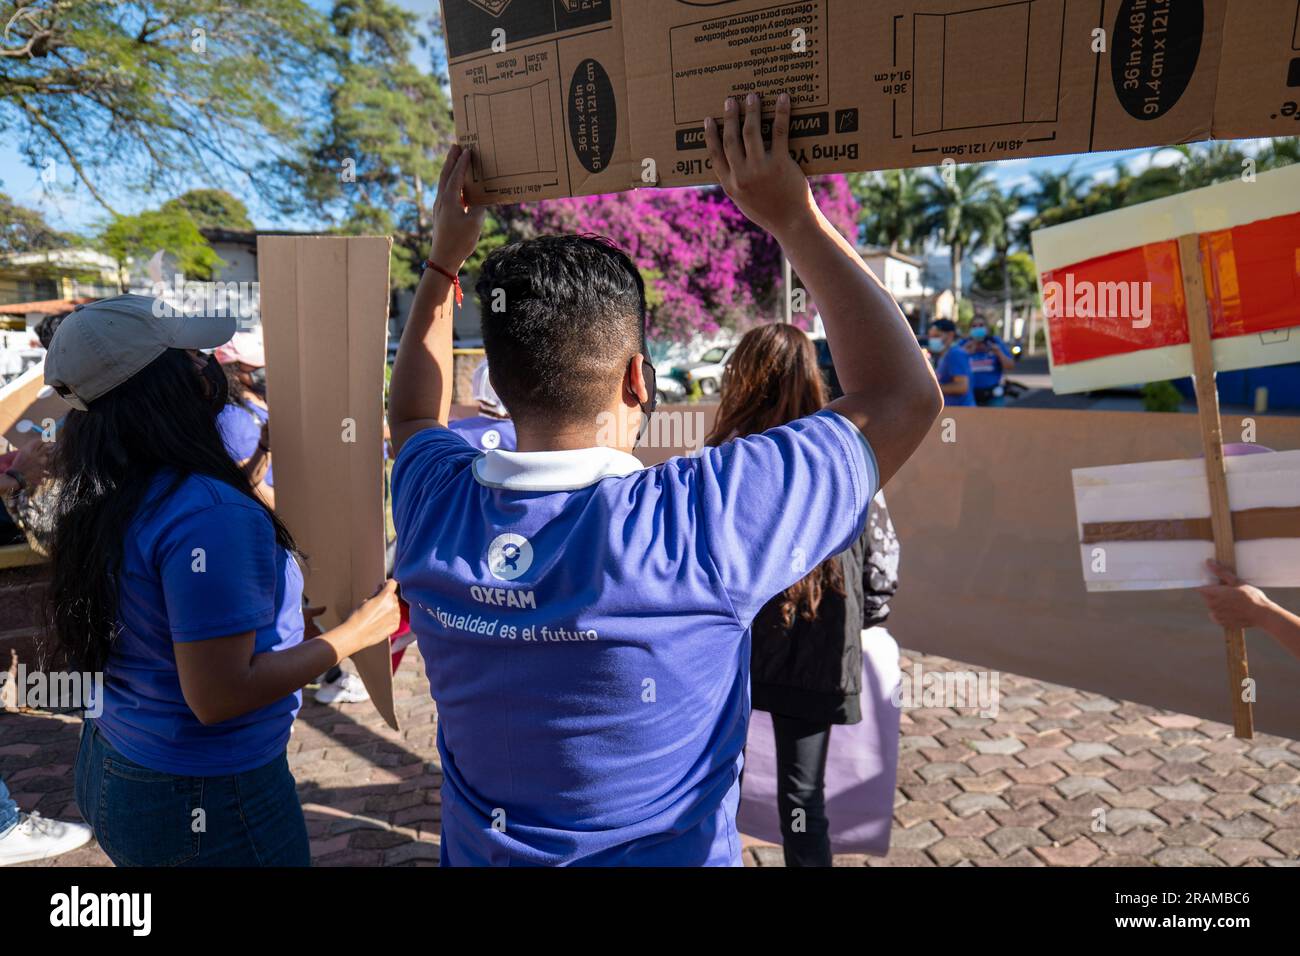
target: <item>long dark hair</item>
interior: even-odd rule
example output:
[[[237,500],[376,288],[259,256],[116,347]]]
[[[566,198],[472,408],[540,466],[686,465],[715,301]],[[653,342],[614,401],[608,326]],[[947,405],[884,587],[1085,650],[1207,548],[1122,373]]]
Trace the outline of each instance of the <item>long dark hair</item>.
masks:
[[[54,474],[61,484],[57,498],[51,554],[52,577],[46,600],[47,622],[59,646],[76,668],[102,671],[118,629],[119,579],[126,533],[156,475],[165,470],[173,473],[170,482],[155,504],[174,492],[189,475],[201,475],[222,481],[262,506],[273,524],[277,542],[296,555],[296,547],[286,527],[255,494],[246,476],[227,453],[216,426],[212,389],[187,352],[171,348],[138,373],[89,405],[89,411],[70,411],[61,429],[55,451]]]
[[[724,377],[720,406],[713,431],[705,442],[712,445],[758,433],[818,412],[826,403],[826,391],[812,343],[804,332],[788,324],[771,324],[752,329],[741,340],[728,363]],[[814,620],[826,591],[845,596],[843,568],[838,556],[832,556],[784,592],[779,599],[784,626],[791,627],[797,614],[807,620]]]

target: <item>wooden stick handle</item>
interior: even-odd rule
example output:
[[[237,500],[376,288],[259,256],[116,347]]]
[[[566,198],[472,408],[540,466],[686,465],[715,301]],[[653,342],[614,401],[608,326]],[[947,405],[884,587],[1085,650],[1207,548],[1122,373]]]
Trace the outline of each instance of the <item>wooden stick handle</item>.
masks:
[[[1213,357],[1209,306],[1202,269],[1199,235],[1191,234],[1179,238],[1180,258],[1193,358],[1195,390],[1205,458],[1216,560],[1235,572],[1235,545],[1223,447],[1222,428]],[[1252,703],[1244,698],[1249,669],[1243,630],[1225,628],[1224,632],[1235,734],[1241,739],[1252,739],[1254,735],[1253,710]]]

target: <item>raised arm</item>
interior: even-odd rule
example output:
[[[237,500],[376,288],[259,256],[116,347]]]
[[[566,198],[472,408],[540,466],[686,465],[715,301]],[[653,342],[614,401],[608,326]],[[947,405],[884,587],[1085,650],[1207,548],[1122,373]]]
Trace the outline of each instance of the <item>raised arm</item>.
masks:
[[[711,118],[706,119],[706,138],[714,167],[727,194],[749,218],[778,241],[816,303],[824,321],[838,379],[845,394],[830,407],[852,421],[870,441],[884,484],[919,446],[942,407],[942,397],[930,365],[900,309],[851,244],[843,238],[818,209],[806,179],[789,152],[790,100],[784,93],[777,102],[771,151],[765,149],[761,136],[761,99],[751,94],[742,116],[739,102],[727,100],[722,131]]]
[[[454,145],[445,160],[433,213],[433,232],[429,261],[432,265],[423,272],[402,336],[391,377],[388,415],[394,454],[413,434],[430,427],[448,424],[453,384],[452,334],[455,303],[454,284],[441,270],[456,276],[477,245],[487,210],[467,206],[462,192],[472,152]]]

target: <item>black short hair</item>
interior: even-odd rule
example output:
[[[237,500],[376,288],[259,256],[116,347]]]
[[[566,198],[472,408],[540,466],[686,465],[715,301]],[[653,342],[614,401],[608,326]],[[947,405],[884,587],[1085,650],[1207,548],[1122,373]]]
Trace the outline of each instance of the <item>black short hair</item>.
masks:
[[[958,330],[955,323],[948,319],[938,319],[931,322],[930,328],[937,329],[942,332],[947,333],[954,333]]]
[[[35,328],[35,332],[42,347],[48,350],[53,336],[59,325],[71,312],[62,312],[48,315],[39,322]]]
[[[631,360],[644,346],[646,305],[644,280],[633,261],[611,241],[597,236],[543,236],[516,242],[497,250],[484,262],[476,288],[479,296],[483,337],[494,388],[517,422],[532,417],[574,421],[598,415]]]

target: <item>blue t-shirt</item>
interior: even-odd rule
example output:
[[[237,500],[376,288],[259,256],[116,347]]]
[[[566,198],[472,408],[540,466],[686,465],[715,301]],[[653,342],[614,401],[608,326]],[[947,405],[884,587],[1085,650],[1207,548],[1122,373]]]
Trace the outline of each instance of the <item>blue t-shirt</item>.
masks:
[[[217,426],[228,455],[237,462],[243,462],[254,456],[260,443],[262,426],[270,416],[267,411],[250,402],[238,404],[227,404],[217,416]],[[263,480],[268,487],[274,487],[273,476],[273,466],[268,465]]]
[[[950,383],[960,376],[965,376],[969,382],[966,394],[959,396],[945,394],[945,406],[972,406],[976,404],[971,384],[972,372],[970,359],[958,342],[953,344],[939,359],[936,370],[938,380],[941,385]]]
[[[740,840],[734,824],[749,714],[750,622],[767,601],[860,537],[879,479],[873,455],[858,429],[837,413],[824,413],[645,470],[631,455],[609,449],[532,453],[478,452],[445,428],[425,429],[402,447],[393,471],[394,515],[397,531],[395,576],[407,601],[439,714],[437,741],[443,765],[441,854],[445,865],[740,865]]]
[[[1000,338],[994,336],[983,340],[995,348],[990,351],[978,351],[967,353],[972,372],[972,389],[977,390],[992,389],[1001,384],[1004,376],[1002,365],[994,351],[1001,351],[1008,359],[1012,357],[1010,350]],[[975,341],[967,338],[957,344],[964,351],[966,345]]]
[[[499,448],[508,451],[513,451],[517,448],[514,422],[509,419],[499,419],[481,415],[451,422],[449,428],[479,450],[488,451]]]
[[[263,766],[285,750],[302,695],[296,692],[260,709],[212,726],[204,726],[188,707],[181,689],[172,643],[198,641],[255,631],[255,653],[284,650],[302,642],[302,574],[294,558],[276,542],[272,522],[263,507],[223,482],[203,476],[187,476],[170,496],[165,494],[176,476],[165,472],[157,477],[125,536],[119,591],[120,630],[105,669],[102,715],[94,720],[110,744],[128,758],[156,771],[192,776],[236,774]]]

